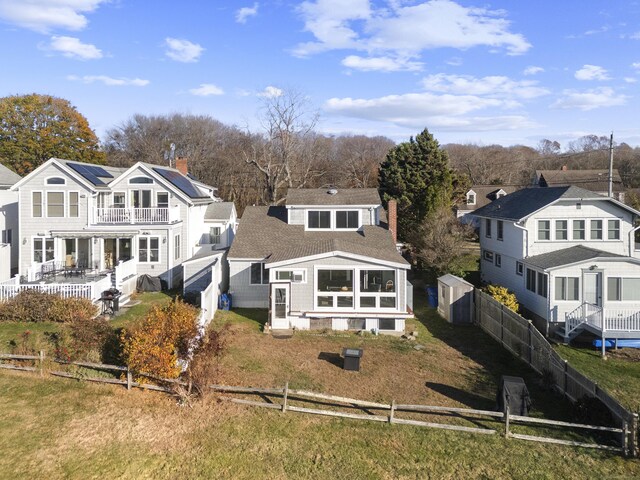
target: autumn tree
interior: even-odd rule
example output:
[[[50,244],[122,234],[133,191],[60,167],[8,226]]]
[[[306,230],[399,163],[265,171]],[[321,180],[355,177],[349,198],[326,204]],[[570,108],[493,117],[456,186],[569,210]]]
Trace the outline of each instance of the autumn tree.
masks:
[[[396,199],[398,203],[398,235],[400,239],[411,242],[415,237],[421,224],[430,213],[435,211],[441,206],[452,206],[453,178],[446,151],[442,149],[436,139],[426,129],[414,138],[400,144],[390,150],[380,168],[379,179],[379,190],[385,204],[391,199]]]
[[[0,99],[0,162],[24,176],[52,157],[91,163],[103,163],[105,157],[100,148],[98,139],[89,126],[87,119],[67,100],[47,95],[31,94],[4,97]]]

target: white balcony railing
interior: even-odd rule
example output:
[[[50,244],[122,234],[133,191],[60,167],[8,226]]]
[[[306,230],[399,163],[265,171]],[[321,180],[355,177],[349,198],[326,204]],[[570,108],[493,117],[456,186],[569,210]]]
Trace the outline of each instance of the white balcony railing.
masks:
[[[640,312],[638,309],[618,308],[603,308],[588,303],[584,303],[573,311],[566,314],[566,328],[567,334],[584,324],[588,325],[600,331],[640,332]]]
[[[119,263],[115,268],[115,275],[116,287],[118,287],[122,284],[124,280],[132,276],[137,275],[137,259],[134,257],[126,261]]]
[[[99,224],[154,224],[171,223],[179,219],[178,208],[167,208],[151,207],[149,208],[96,208],[94,214],[94,223]]]

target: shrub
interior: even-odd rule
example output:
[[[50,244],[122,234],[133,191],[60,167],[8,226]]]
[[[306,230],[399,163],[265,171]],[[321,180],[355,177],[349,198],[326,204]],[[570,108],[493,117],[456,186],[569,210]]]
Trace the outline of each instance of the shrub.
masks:
[[[0,305],[0,321],[33,322],[52,322],[61,323],[68,322],[76,318],[92,319],[98,311],[90,300],[81,298],[67,298],[33,289],[25,289],[6,302]]]
[[[218,330],[211,328],[207,330],[192,353],[192,357],[186,372],[186,377],[189,383],[189,388],[187,392],[179,392],[190,396],[193,392],[200,397],[204,397],[209,390],[207,386],[218,382],[220,372],[219,367],[221,359],[226,352],[227,346],[227,338],[229,330],[229,324],[227,323]]]
[[[511,310],[517,313],[519,308],[519,305],[517,301],[516,295],[505,287],[496,285],[488,285],[485,290],[490,295],[496,300]]]
[[[70,319],[63,327],[59,333],[52,335],[51,339],[54,345],[56,358],[58,358],[69,361],[74,360],[86,360],[96,362],[104,361],[108,355],[107,349],[113,342],[113,338],[116,334],[107,320],[101,317],[95,318],[89,318],[79,315]]]
[[[143,321],[123,331],[121,335],[124,360],[131,370],[165,378],[177,378],[181,371],[178,360],[186,360],[193,340],[198,332],[197,320],[198,312],[196,308],[177,299],[165,306],[154,306],[145,317]]]

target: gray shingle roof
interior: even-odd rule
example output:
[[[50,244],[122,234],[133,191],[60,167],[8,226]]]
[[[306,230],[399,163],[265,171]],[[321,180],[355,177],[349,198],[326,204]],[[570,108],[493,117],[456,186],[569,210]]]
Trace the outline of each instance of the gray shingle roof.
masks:
[[[476,203],[473,205],[469,205],[464,203],[458,206],[458,210],[463,211],[472,211],[480,208],[496,200],[496,194],[502,189],[507,195],[517,191],[520,187],[511,185],[507,186],[497,185],[474,185],[468,190],[476,193]]]
[[[548,187],[576,185],[595,192],[608,192],[608,170],[605,169],[601,170],[593,169],[591,170],[540,170],[536,171],[536,177],[539,178],[539,186]],[[624,186],[618,170],[614,168],[613,173],[613,190],[617,192],[624,190]]]
[[[5,166],[0,163],[0,187],[8,187],[12,186],[19,181],[22,177]]]
[[[579,245],[572,247],[529,257],[524,260],[527,264],[541,269],[545,269],[578,263],[599,258],[630,258],[625,256],[599,250]]]
[[[216,202],[209,204],[205,212],[205,220],[229,220],[232,214],[234,206],[234,202]]]
[[[374,259],[406,265],[408,264],[397,251],[389,231],[379,226],[364,226],[362,232],[328,232],[304,231],[304,225],[290,225],[286,223],[287,217],[286,207],[246,207],[227,258],[267,259],[267,263],[279,262],[313,255],[339,251],[369,257]]]
[[[289,189],[287,193],[286,206],[305,205],[380,205],[381,201],[377,189],[370,188],[354,189],[334,189],[338,192],[334,194],[329,194],[329,188],[321,188],[317,189]]]
[[[480,217],[487,217],[515,221],[519,221],[546,206],[560,199],[573,200],[596,199],[605,199],[607,198],[583,188],[572,186],[567,186],[563,187],[550,187],[544,188],[536,187],[526,188],[515,192],[500,198],[481,208],[474,211],[474,215]]]

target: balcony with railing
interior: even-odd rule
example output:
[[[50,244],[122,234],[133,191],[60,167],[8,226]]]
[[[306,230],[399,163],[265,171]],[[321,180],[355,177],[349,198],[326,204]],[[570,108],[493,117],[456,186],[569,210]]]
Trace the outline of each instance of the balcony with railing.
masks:
[[[147,208],[94,208],[93,224],[162,224],[173,223],[179,220],[179,209],[176,207],[151,207]]]
[[[588,303],[584,303],[573,311],[566,314],[566,318],[565,331],[567,336],[579,329],[584,329],[600,336],[604,336],[607,338],[640,338],[640,308],[616,308],[602,307]]]

